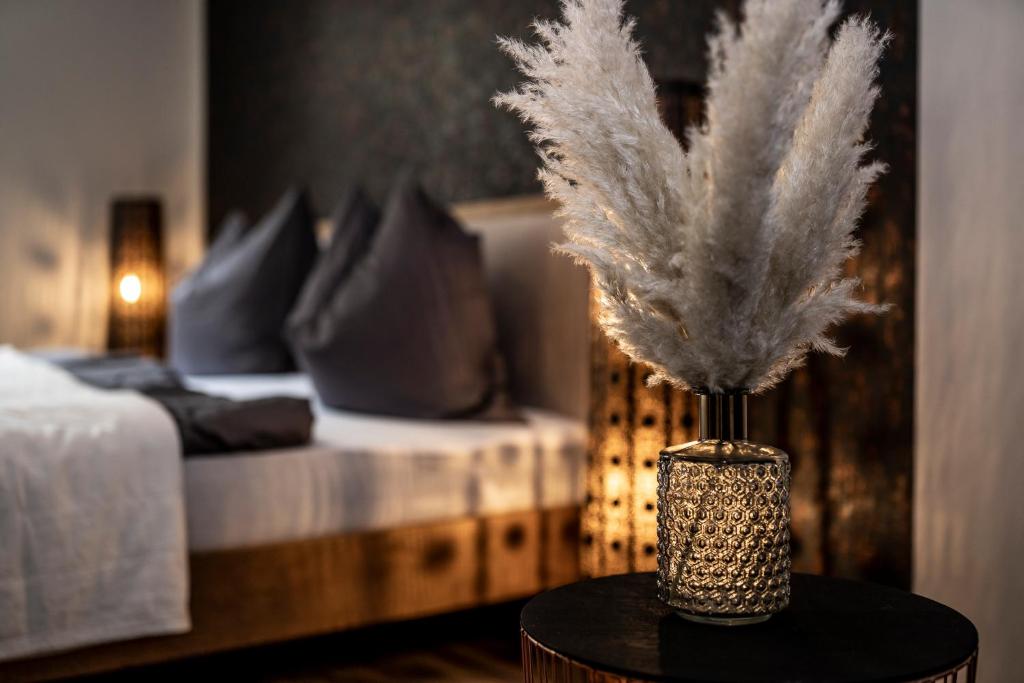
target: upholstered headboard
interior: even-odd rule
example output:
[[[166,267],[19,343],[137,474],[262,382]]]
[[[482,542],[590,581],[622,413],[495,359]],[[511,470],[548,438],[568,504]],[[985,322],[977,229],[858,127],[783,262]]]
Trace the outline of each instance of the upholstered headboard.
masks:
[[[453,213],[470,231],[480,234],[497,317],[500,341],[508,363],[511,388],[514,398],[522,404],[537,406],[583,418],[588,410],[589,359],[588,277],[586,271],[564,256],[552,253],[550,244],[561,239],[560,223],[553,215],[554,205],[540,195],[504,199],[466,202],[452,206]]]

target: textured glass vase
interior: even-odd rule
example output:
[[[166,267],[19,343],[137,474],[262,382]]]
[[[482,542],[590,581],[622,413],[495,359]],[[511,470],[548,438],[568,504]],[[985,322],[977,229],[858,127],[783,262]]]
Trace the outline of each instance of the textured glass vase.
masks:
[[[778,449],[747,441],[747,397],[745,393],[700,394],[699,440],[665,449],[660,453],[658,475],[658,597],[689,620],[727,625],[737,625],[761,622],[788,606],[790,591],[789,505],[790,467],[788,456]]]

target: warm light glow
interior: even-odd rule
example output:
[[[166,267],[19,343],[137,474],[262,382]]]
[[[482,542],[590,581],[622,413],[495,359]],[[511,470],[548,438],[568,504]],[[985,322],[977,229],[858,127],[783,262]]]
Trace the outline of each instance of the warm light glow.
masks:
[[[122,277],[119,284],[119,292],[122,299],[129,304],[137,303],[140,298],[142,290],[142,285],[139,276],[134,273],[129,273]]]

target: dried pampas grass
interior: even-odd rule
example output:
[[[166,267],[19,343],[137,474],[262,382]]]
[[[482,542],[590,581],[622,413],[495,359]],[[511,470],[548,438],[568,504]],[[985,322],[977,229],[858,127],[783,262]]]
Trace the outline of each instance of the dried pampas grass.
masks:
[[[560,203],[568,241],[559,248],[588,266],[600,295],[601,325],[628,355],[655,368],[654,379],[698,391],[762,390],[774,385],[812,349],[842,355],[825,330],[854,313],[883,310],[856,298],[859,280],[841,276],[842,265],[859,247],[853,235],[869,186],[884,169],[882,163],[861,164],[869,145],[862,141],[877,91],[877,62],[888,38],[865,18],[844,21],[830,46],[829,30],[841,10],[836,0],[747,0],[741,28],[722,15],[711,39],[705,123],[689,130],[686,154],[659,118],[654,85],[633,36],[634,20],[623,20],[622,0],[562,0],[563,22],[536,21],[539,45],[504,39],[499,42],[529,80],[516,90],[496,96],[495,102],[517,112],[529,124],[543,164],[539,174],[549,195]]]

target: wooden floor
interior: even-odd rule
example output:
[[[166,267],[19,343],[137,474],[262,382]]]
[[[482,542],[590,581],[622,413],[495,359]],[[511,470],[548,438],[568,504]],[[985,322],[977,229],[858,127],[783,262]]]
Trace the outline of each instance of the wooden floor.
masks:
[[[518,616],[523,603],[517,602],[452,615],[251,649],[97,676],[74,679],[75,683],[103,683],[203,681],[241,681],[256,683],[319,683],[400,681],[474,683],[517,683],[522,681],[519,646]]]

